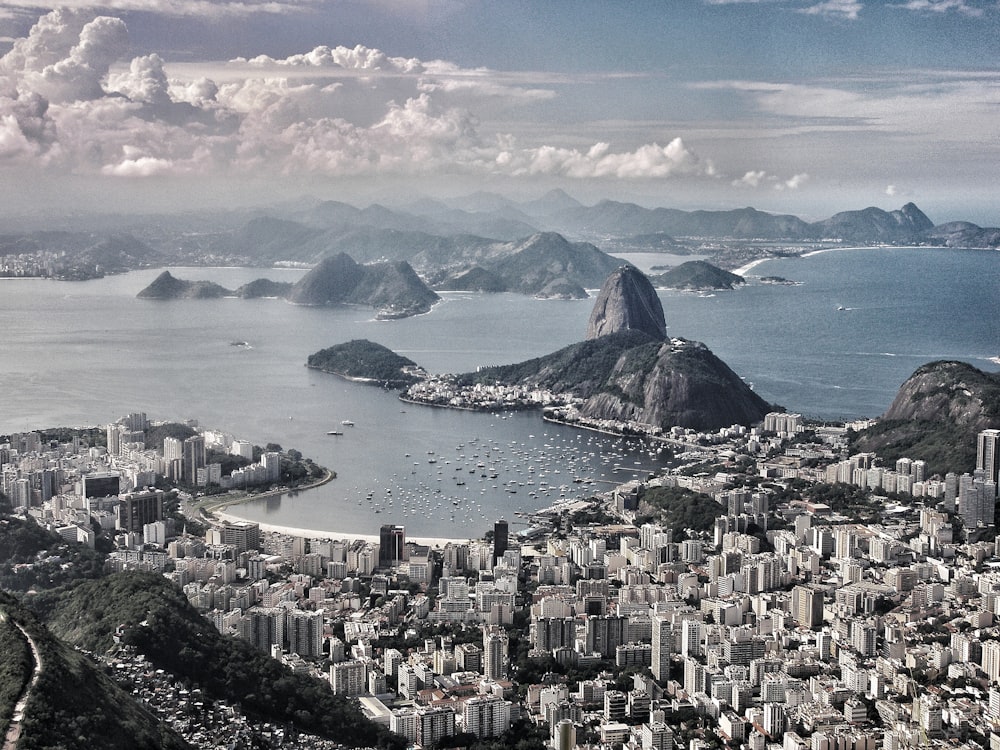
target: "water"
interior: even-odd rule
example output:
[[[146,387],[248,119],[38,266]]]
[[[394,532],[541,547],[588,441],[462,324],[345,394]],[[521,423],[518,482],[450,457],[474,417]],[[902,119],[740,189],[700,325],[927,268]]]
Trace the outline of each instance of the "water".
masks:
[[[515,295],[449,294],[429,315],[382,323],[366,308],[321,309],[297,307],[278,300],[201,300],[158,302],[134,297],[160,272],[146,271],[87,282],[16,280],[0,282],[0,330],[4,331],[0,372],[4,387],[0,434],[57,425],[91,425],[109,422],[130,411],[146,411],[152,419],[197,419],[203,424],[261,444],[272,442],[297,449],[338,472],[338,478],[323,488],[239,507],[240,516],[288,526],[374,534],[382,523],[405,523],[409,535],[439,537],[479,536],[498,517],[543,507],[559,497],[587,494],[661,465],[640,446],[544,423],[534,414],[491,415],[402,404],[394,394],[303,367],[309,353],[354,338],[368,338],[403,353],[433,372],[462,371],[539,356],[582,338],[593,301],[538,301]],[[937,358],[960,359],[991,371],[1000,350],[996,252],[916,249],[837,251],[768,262],[754,269],[754,275],[780,275],[803,283],[794,287],[757,285],[704,298],[690,293],[661,292],[670,334],[704,342],[767,399],[808,415],[834,419],[880,415],[915,367]],[[259,276],[295,281],[302,271],[239,269],[173,269],[180,278],[214,280],[231,288]],[[233,341],[248,341],[252,348],[230,346]]]

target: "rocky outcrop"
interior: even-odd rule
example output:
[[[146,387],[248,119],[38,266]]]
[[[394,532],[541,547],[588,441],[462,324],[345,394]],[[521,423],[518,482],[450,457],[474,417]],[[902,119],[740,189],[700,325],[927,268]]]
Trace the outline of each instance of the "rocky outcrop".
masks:
[[[588,340],[627,330],[640,331],[655,339],[666,340],[665,318],[661,302],[649,279],[634,266],[626,265],[618,268],[605,281],[598,295],[588,323],[586,336]]]
[[[967,363],[955,361],[936,361],[920,367],[903,383],[889,408],[883,416],[884,420],[926,421],[944,423],[966,428],[974,432],[991,427],[1000,426],[997,422],[1000,417],[1000,374],[985,372]]]
[[[854,450],[877,452],[883,461],[891,462],[901,457],[924,460],[927,465],[927,476],[952,471],[958,473],[971,472],[976,464],[976,435],[986,428],[1000,428],[1000,373],[987,373],[965,362],[949,361],[936,361],[920,367],[903,383],[889,408],[876,425],[859,434]]]
[[[750,425],[761,421],[771,407],[703,344],[679,339],[664,341],[637,330],[622,330],[572,345],[546,356],[518,364],[485,369],[463,377],[477,382],[534,385],[559,393],[570,394],[585,400],[580,412],[587,418],[639,422],[667,429],[675,425],[703,430],[739,424]]]
[[[643,362],[650,354],[631,350],[619,358],[600,391],[588,398],[581,409],[583,416],[593,419],[642,422],[667,429],[674,425],[699,430],[710,430],[737,424],[750,425],[761,421],[771,407],[734,372],[702,343],[677,339],[660,344],[650,362]]]
[[[377,308],[383,317],[401,317],[427,312],[439,297],[422,282],[409,264],[404,261],[360,265],[343,253],[325,258],[293,286],[289,298],[292,303],[308,305],[362,304]]]

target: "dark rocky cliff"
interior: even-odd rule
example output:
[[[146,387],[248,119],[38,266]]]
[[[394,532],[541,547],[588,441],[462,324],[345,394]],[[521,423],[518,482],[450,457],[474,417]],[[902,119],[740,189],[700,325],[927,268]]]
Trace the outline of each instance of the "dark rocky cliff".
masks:
[[[877,425],[861,433],[856,442],[855,449],[877,452],[887,463],[903,456],[926,461],[929,473],[970,472],[974,469],[976,456],[976,435],[986,428],[1000,428],[1000,373],[987,373],[965,362],[937,361],[921,366],[902,385],[892,403]]]
[[[634,350],[620,357],[599,392],[589,397],[580,411],[585,417],[621,421],[636,421],[667,428],[675,425],[700,430],[710,430],[737,424],[750,425],[761,421],[771,407],[734,372],[702,343],[677,339],[660,344],[650,360],[637,367],[644,357]]]
[[[661,302],[649,279],[635,267],[626,265],[618,268],[605,281],[598,295],[588,323],[586,338],[591,339],[626,330],[641,331],[658,340],[664,340],[666,336],[665,318]]]

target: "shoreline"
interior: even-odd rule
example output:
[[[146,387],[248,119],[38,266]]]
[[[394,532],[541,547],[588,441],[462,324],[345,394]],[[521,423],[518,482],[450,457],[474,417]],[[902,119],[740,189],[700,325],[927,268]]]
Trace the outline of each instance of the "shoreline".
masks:
[[[210,514],[224,522],[245,522],[257,524],[263,532],[269,532],[315,539],[360,540],[377,543],[380,539],[379,534],[369,534],[358,532],[345,532],[322,529],[311,529],[300,527],[294,527],[242,518],[229,512],[226,505],[216,510]],[[443,547],[449,543],[463,543],[474,540],[470,537],[453,538],[439,537],[407,536],[405,540],[426,546],[435,547]]]

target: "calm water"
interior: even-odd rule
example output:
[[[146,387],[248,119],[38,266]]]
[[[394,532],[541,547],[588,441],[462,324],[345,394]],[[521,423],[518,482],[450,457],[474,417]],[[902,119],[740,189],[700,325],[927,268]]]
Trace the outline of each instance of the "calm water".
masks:
[[[240,507],[239,515],[276,524],[374,534],[381,523],[404,523],[412,536],[479,536],[495,518],[547,505],[560,496],[588,492],[658,465],[643,449],[587,433],[544,424],[535,414],[479,414],[404,405],[392,394],[304,368],[308,353],[354,338],[370,338],[410,357],[431,371],[466,371],[482,364],[513,362],[547,353],[583,337],[592,301],[537,301],[514,295],[451,294],[427,316],[379,323],[366,308],[322,309],[296,307],[277,300],[146,301],[135,297],[160,271],[146,271],[88,282],[0,281],[0,325],[4,331],[0,369],[4,392],[0,416],[0,433],[57,425],[90,425],[108,422],[129,411],[145,410],[152,419],[198,419],[201,423],[259,443],[274,442],[297,449],[338,471],[339,478],[321,489]],[[935,358],[961,359],[994,371],[990,358],[1000,355],[998,261],[996,252],[911,249],[839,251],[765,263],[751,272],[802,281],[795,287],[758,285],[709,297],[661,292],[670,334],[703,341],[766,398],[807,415],[831,418],[879,415],[914,368]],[[294,281],[303,272],[245,269],[174,269],[180,278],[215,280],[231,288],[258,276]],[[253,348],[230,346],[233,341],[248,341]],[[343,437],[325,435],[330,429],[344,430]]]

